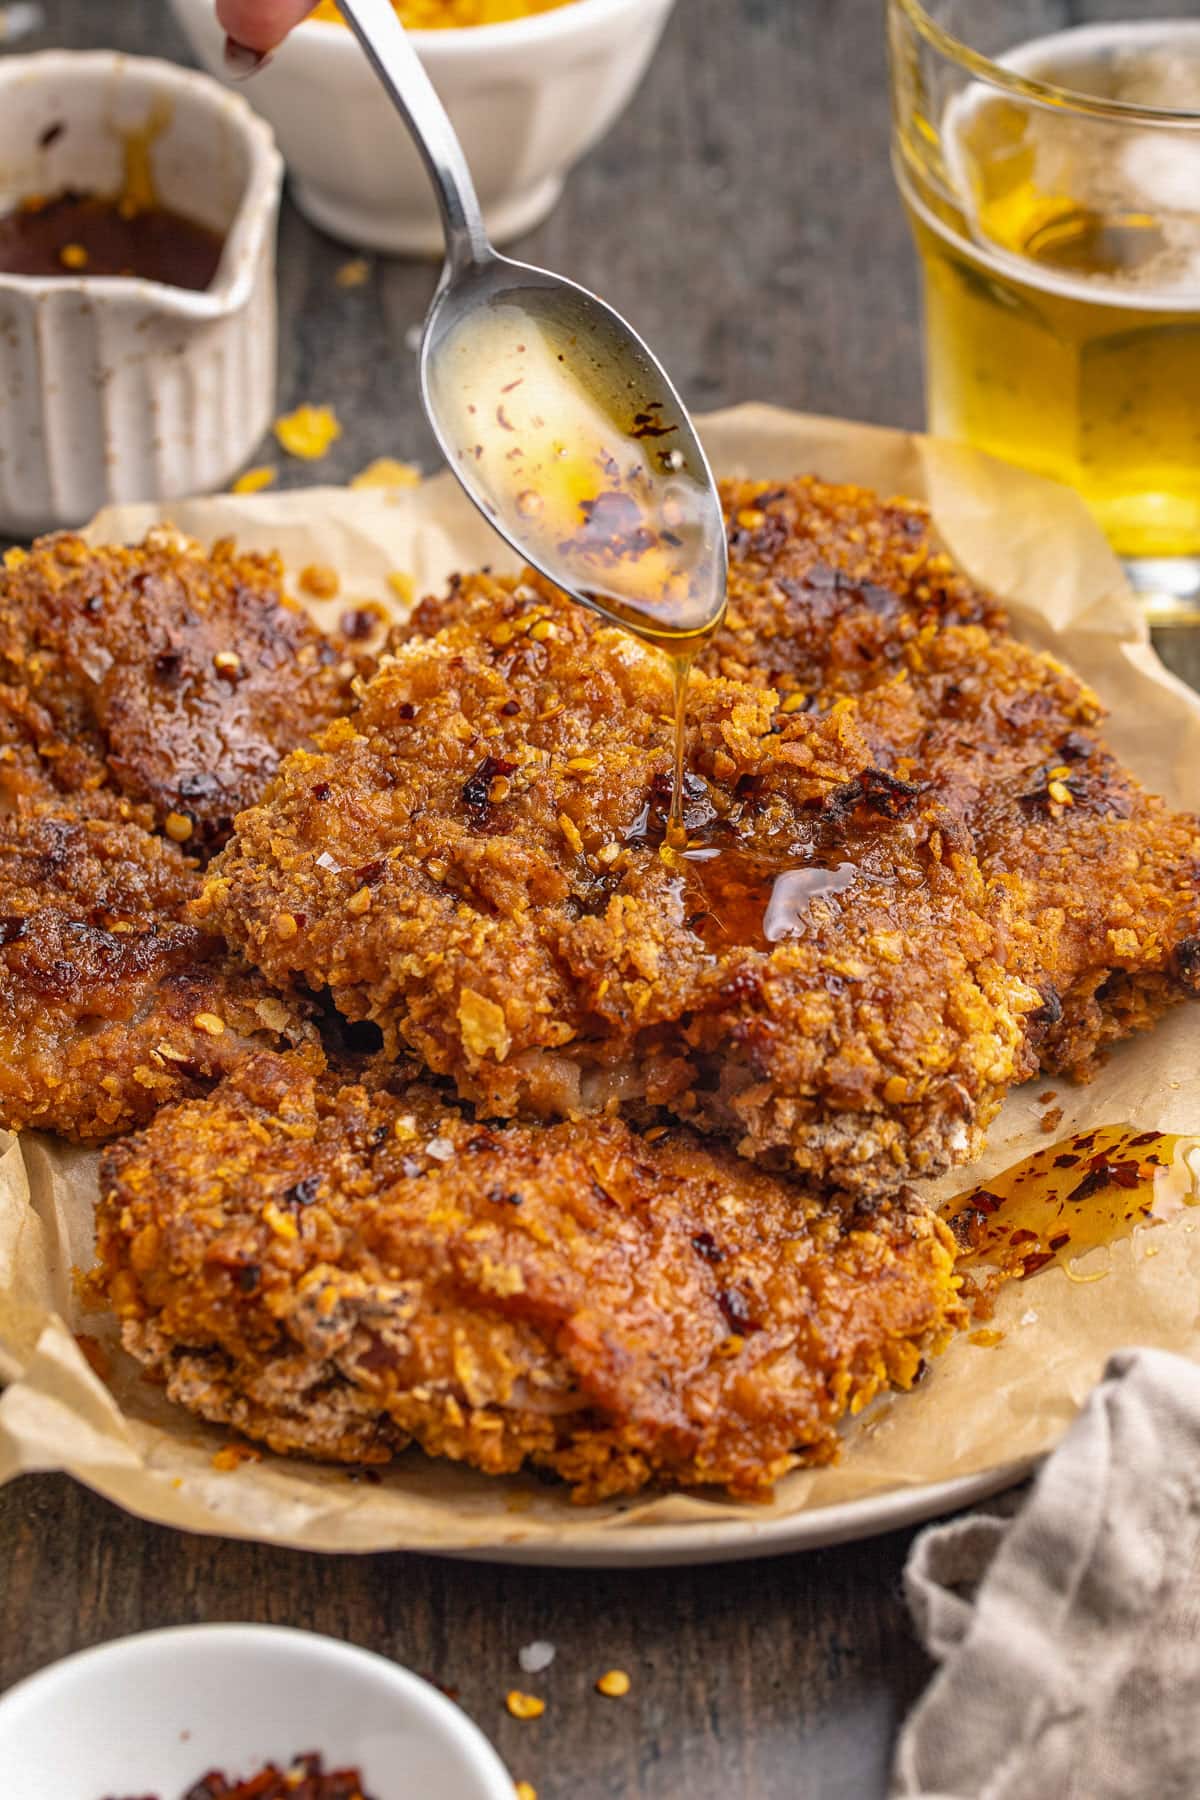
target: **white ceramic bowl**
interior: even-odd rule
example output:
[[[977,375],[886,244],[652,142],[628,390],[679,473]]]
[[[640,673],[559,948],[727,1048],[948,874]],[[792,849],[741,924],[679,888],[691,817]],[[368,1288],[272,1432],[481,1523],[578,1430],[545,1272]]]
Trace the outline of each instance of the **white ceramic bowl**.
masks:
[[[248,1778],[272,1759],[281,1766],[298,1754],[320,1750],[328,1768],[357,1765],[374,1800],[513,1800],[513,1781],[482,1733],[461,1710],[429,1684],[384,1659],[335,1640],[297,1631],[248,1625],[203,1625],[145,1633],[67,1657],[16,1686],[0,1700],[0,1767],[5,1800],[103,1800],[104,1796],[150,1794],[176,1800],[211,1769]]]
[[[49,53],[0,57],[0,211],[33,193],[50,194],[68,188],[119,194],[124,174],[123,134],[143,128],[154,116],[166,121],[149,150],[158,199],[227,235],[219,271],[207,291],[191,292],[135,278],[96,279],[80,273],[43,278],[0,273],[0,531],[16,536],[83,522],[107,503],[168,499],[221,487],[245,459],[273,417],[276,377],[275,238],[283,165],[268,128],[243,101],[206,77],[168,63],[107,53]]]
[[[655,50],[675,0],[575,0],[563,8],[506,24],[410,34],[463,142],[493,239],[502,244],[539,223],[557,203],[566,173],[606,132],[630,100]],[[313,223],[356,246],[395,253],[440,255],[442,230],[428,179],[408,136],[349,30],[339,23],[311,21],[297,29],[269,66],[245,85],[246,95],[273,125],[287,160],[297,202]],[[223,74],[223,36],[215,20],[213,0],[171,0],[198,58],[214,73]]]

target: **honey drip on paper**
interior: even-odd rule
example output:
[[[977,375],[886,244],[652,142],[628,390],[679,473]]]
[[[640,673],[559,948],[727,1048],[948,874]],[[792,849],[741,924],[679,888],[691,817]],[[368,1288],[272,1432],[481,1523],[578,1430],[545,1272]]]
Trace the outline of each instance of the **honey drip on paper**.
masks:
[[[1200,1137],[1137,1131],[1136,1126],[1106,1125],[1055,1143],[951,1202],[942,1215],[960,1246],[959,1272],[979,1272],[975,1294],[988,1293],[1007,1280],[1024,1280],[1055,1264],[1076,1280],[1094,1280],[1107,1271],[1093,1268],[1091,1254],[1143,1229],[1160,1226],[1200,1203]]]

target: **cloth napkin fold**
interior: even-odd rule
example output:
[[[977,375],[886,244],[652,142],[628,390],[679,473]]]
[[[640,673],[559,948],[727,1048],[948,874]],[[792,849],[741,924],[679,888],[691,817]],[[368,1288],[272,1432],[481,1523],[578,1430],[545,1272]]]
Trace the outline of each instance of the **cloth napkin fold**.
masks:
[[[1024,1500],[932,1528],[915,1542],[906,1571],[906,1592],[920,1637],[941,1668],[903,1728],[893,1771],[893,1796],[919,1800],[1194,1800],[1200,1793],[1200,1367],[1164,1351],[1136,1350],[1113,1355],[1101,1382]]]

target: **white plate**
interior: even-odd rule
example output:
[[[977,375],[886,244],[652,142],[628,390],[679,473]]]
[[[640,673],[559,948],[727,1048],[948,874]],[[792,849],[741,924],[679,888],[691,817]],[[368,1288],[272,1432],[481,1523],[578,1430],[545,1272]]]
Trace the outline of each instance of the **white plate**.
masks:
[[[0,1701],[0,1763],[4,1800],[101,1800],[104,1795],[152,1794],[176,1800],[213,1768],[247,1779],[271,1760],[284,1767],[297,1755],[320,1750],[327,1769],[357,1765],[374,1800],[512,1800],[513,1780],[483,1734],[461,1710],[428,1683],[385,1659],[333,1639],[294,1630],[246,1625],[202,1625],[144,1633],[68,1657],[15,1686]]]
[[[720,1520],[709,1527],[699,1523],[631,1528],[627,1535],[610,1531],[576,1535],[562,1542],[496,1543],[477,1549],[439,1550],[435,1553],[459,1560],[540,1566],[614,1568],[702,1565],[739,1561],[818,1549],[870,1538],[949,1514],[1005,1491],[1023,1480],[1042,1459],[1032,1458],[950,1481],[897,1490],[761,1522],[751,1517]]]

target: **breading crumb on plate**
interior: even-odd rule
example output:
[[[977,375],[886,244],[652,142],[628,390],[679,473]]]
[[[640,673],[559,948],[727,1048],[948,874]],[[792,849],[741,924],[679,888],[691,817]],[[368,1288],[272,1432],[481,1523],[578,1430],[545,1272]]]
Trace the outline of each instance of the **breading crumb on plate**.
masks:
[[[838,1421],[888,1386],[908,1387],[960,1316],[950,1233],[911,1196],[856,1207],[814,1198],[678,1127],[650,1143],[613,1118],[544,1126],[485,1127],[400,1069],[341,1086],[295,1057],[254,1056],[209,1098],[164,1109],[146,1131],[108,1149],[102,1166],[95,1293],[117,1311],[126,1347],[189,1409],[279,1450],[360,1463],[385,1462],[410,1442],[497,1475],[529,1463],[561,1475],[579,1501],[632,1492],[651,1482],[720,1487],[759,1500],[788,1469],[835,1456]]]

